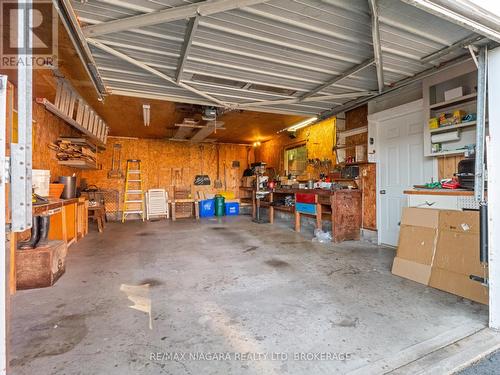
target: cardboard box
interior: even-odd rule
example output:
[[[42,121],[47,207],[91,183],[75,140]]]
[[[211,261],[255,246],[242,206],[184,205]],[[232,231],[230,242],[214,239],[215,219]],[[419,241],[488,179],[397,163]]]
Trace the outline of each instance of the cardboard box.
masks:
[[[440,213],[442,210],[426,208],[408,207],[403,209],[401,221],[401,225],[410,225],[419,227],[434,228],[439,228],[439,221]]]
[[[446,210],[441,210],[439,218],[439,230],[445,230],[459,233],[480,234],[479,211],[468,211]]]
[[[393,262],[392,273],[395,275],[417,282],[425,285],[429,284],[431,273],[431,266],[418,263],[397,257],[395,257]]]
[[[461,86],[445,91],[444,93],[445,101],[448,101],[453,99],[458,98],[464,95],[462,86]]]
[[[438,231],[440,210],[433,209],[413,208],[405,208],[402,215],[397,255],[393,262],[392,273],[399,276],[427,285],[428,285],[431,273],[431,268],[436,246]]]
[[[466,275],[434,267],[432,270],[430,278],[429,286],[466,298],[483,304],[488,304],[488,288],[476,281],[470,280],[470,278]]]
[[[437,239],[437,229],[434,228],[420,227],[402,224],[400,230],[400,234],[397,252],[397,257],[414,262],[431,266]]]
[[[242,177],[241,182],[241,186],[244,187],[254,187],[254,182],[256,177],[254,176],[244,176],[246,177]]]
[[[479,234],[458,233],[445,230],[439,232],[437,245],[433,265],[434,267],[462,274],[468,276],[472,274],[481,276],[483,268],[480,262],[479,255]]]

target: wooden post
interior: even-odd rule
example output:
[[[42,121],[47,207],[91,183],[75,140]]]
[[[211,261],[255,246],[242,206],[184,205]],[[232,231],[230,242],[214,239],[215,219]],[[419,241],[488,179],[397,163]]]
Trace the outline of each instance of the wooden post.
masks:
[[[317,229],[322,230],[322,207],[320,203],[318,201],[318,196],[316,193],[315,197],[316,205],[316,225]]]
[[[295,214],[295,230],[296,232],[300,232],[301,230],[301,220],[300,211],[299,213],[296,209]]]
[[[252,190],[252,219],[255,219],[256,217],[257,202],[256,197],[256,189]]]
[[[272,204],[274,200],[274,193],[271,192],[270,195],[270,203],[271,203],[269,207],[269,212],[270,224],[273,224],[274,222],[274,206]]]
[[[175,200],[172,200],[171,204],[171,208],[172,214],[171,212],[172,221],[176,221],[176,205]]]

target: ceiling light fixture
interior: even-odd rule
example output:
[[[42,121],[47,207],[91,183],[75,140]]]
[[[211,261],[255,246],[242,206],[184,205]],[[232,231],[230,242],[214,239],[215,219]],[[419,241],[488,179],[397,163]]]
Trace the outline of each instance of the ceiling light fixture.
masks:
[[[149,125],[150,127],[150,105],[148,104],[144,104],[143,107],[143,116],[144,126],[148,127]]]
[[[313,117],[307,119],[293,125],[287,128],[283,129],[278,132],[279,133],[284,132],[282,131],[294,132],[297,130],[307,126],[318,120],[318,118],[317,116],[313,116]]]

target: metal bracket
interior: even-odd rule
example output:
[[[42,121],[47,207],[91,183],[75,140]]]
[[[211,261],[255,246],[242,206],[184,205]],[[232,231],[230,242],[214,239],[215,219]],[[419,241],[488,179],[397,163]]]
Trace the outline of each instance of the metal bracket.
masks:
[[[10,183],[11,173],[10,157],[6,156],[5,159],[4,169],[0,175],[0,183]]]

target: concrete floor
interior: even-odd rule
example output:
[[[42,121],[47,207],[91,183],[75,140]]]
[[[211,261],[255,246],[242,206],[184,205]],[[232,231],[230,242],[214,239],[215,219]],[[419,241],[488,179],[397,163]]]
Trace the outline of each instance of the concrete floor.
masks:
[[[11,329],[10,363],[13,374],[285,374],[386,373],[481,329],[487,323],[487,309],[483,306],[392,275],[390,271],[394,250],[379,247],[363,242],[347,242],[339,245],[312,243],[309,233],[297,234],[282,224],[260,225],[251,222],[248,217],[240,216],[221,220],[137,222],[108,224],[104,234],[92,233],[69,249],[66,274],[51,288],[17,292],[13,299],[13,318]],[[249,353],[254,359],[244,358],[240,353]],[[189,358],[191,352],[197,359]]]

